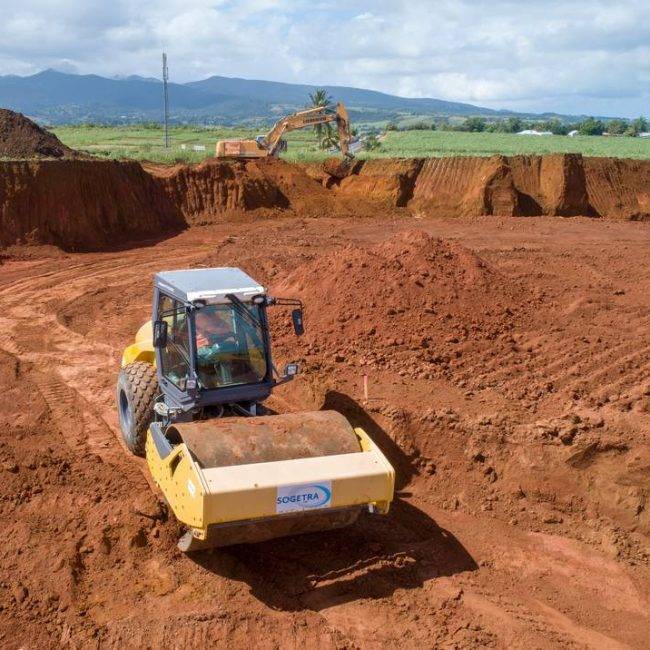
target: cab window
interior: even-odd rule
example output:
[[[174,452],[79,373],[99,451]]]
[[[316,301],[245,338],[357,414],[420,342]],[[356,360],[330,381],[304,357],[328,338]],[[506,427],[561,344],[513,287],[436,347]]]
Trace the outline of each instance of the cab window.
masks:
[[[267,373],[266,351],[259,307],[251,304],[238,308],[232,303],[205,306],[196,312],[195,319],[197,358],[197,372],[201,388],[212,389],[235,385],[263,382]]]
[[[167,337],[167,345],[160,349],[161,368],[163,376],[178,387],[184,390],[184,385],[190,374],[190,362],[189,339],[187,312],[183,304],[166,295],[160,295],[157,318],[166,322],[168,330]]]

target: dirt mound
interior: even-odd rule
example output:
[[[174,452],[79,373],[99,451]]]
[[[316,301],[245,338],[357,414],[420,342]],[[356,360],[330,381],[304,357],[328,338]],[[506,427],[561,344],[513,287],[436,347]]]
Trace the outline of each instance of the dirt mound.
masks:
[[[420,231],[408,231],[387,242],[369,248],[346,246],[334,253],[317,257],[294,271],[275,290],[278,295],[297,295],[305,302],[308,323],[307,352],[340,362],[353,360],[372,367],[394,368],[401,374],[430,378],[445,373],[458,345],[476,339],[493,340],[511,331],[514,314],[522,309],[522,293],[516,285],[510,284],[473,252],[453,242],[434,238]]]
[[[78,153],[61,143],[57,137],[20,113],[0,108],[0,158],[72,158],[81,157]]]
[[[61,161],[20,161],[0,162],[0,245],[8,246],[17,243],[53,244],[67,250],[89,250],[122,245],[132,240],[157,237],[184,227],[184,222],[177,209],[149,174],[145,173],[139,163],[91,160],[65,160]]]
[[[325,174],[333,179],[341,180],[346,177],[351,173],[351,169],[354,163],[350,160],[346,158],[342,159],[341,158],[331,157],[324,161],[322,165],[322,170]]]

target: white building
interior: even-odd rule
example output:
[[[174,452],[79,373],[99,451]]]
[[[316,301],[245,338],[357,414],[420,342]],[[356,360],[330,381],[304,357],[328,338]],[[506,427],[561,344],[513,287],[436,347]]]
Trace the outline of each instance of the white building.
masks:
[[[549,136],[553,135],[553,133],[549,131],[539,131],[532,129],[527,129],[521,131],[516,134],[519,135],[524,135],[545,136]]]

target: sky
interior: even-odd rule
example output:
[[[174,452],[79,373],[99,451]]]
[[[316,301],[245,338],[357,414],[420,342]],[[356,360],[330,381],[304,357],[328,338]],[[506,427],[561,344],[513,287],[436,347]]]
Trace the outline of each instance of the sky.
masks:
[[[633,117],[650,114],[650,0],[567,0],[561,1],[385,0],[334,2],[315,0],[66,0],[0,0],[3,16],[0,26],[0,74],[29,75],[48,68],[84,74],[160,76],[161,50],[168,52],[171,81],[184,82],[219,75],[291,82],[344,85],[373,89],[408,97],[431,97],[511,110]]]

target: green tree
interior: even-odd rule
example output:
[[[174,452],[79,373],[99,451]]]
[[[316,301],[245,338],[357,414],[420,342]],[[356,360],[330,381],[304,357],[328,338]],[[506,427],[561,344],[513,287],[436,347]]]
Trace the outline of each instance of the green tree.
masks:
[[[588,117],[580,123],[579,129],[578,129],[581,135],[602,135],[606,128],[603,122],[592,117]]]
[[[517,133],[526,127],[524,123],[519,117],[509,117],[505,119],[498,119],[491,122],[487,125],[487,130],[500,133]]]
[[[642,116],[641,116],[631,122],[630,127],[631,135],[637,135],[642,132],[648,132],[649,128],[648,120]]]
[[[330,148],[331,144],[326,144],[333,141],[336,145],[336,139],[330,124],[314,124],[314,130],[321,149],[325,149]],[[325,89],[318,89],[308,95],[311,103],[311,107],[324,107],[334,102]]]
[[[485,118],[479,117],[468,117],[463,124],[464,130],[472,132],[481,132],[485,131],[486,127],[486,122]]]
[[[406,125],[403,130],[407,131],[424,130],[429,130],[429,127],[430,128],[428,124],[424,122],[419,121],[417,122],[411,123]]]
[[[318,89],[313,93],[309,94],[310,103],[311,107],[319,107],[326,106],[334,102],[331,97],[325,89]]]
[[[329,124],[326,124],[321,137],[319,140],[319,144],[320,148],[324,150],[329,149],[333,147],[339,147],[338,137],[338,133],[331,129]]]
[[[627,122],[623,120],[619,119],[612,119],[607,124],[607,132],[612,135],[622,135],[627,131],[629,126]]]
[[[540,129],[544,131],[549,131],[555,135],[565,135],[569,132],[567,126],[557,118],[551,118],[539,124]]]
[[[364,148],[369,151],[381,149],[381,143],[377,139],[377,137],[373,134],[369,134],[366,138],[364,142]]]
[[[524,129],[524,123],[521,118],[517,117],[508,117],[505,121],[505,131],[509,133],[516,133]]]

